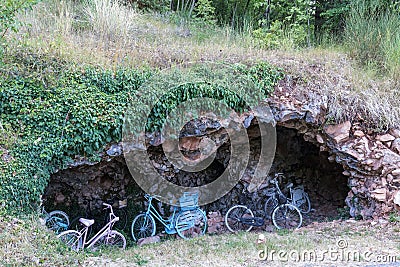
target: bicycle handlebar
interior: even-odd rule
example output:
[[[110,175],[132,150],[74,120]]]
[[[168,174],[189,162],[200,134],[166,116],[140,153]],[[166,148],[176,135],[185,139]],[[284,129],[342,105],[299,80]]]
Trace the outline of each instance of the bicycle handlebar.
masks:
[[[114,214],[113,211],[112,205],[111,205],[107,203],[103,202],[102,204],[104,204],[102,205],[107,207],[104,209],[110,208],[112,214]]]
[[[145,198],[149,200],[150,198],[154,198],[158,200],[162,197],[158,195],[154,195],[146,194],[145,195],[144,194]]]

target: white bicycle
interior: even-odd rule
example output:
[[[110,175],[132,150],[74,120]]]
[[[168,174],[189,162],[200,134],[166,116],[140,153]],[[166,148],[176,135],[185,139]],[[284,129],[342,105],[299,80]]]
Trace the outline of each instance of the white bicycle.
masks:
[[[84,225],[83,229],[79,231],[73,230],[68,230],[63,232],[57,236],[60,240],[73,250],[76,251],[82,250],[86,247],[94,251],[98,250],[102,246],[109,246],[116,247],[121,249],[125,249],[126,245],[126,240],[123,234],[119,233],[118,231],[112,230],[113,226],[119,219],[114,213],[111,205],[104,203],[102,204],[110,209],[109,218],[110,218],[109,222],[90,239],[91,240],[86,241],[88,234],[88,230],[90,226],[94,224],[94,220],[85,219],[80,217],[79,222]]]

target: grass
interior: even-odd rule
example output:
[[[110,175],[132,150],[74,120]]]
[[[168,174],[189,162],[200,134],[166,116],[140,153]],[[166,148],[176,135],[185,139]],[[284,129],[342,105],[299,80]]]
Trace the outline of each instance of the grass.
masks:
[[[251,64],[258,61],[268,61],[284,69],[288,75],[284,86],[289,88],[289,94],[300,96],[300,99],[314,98],[319,95],[323,105],[328,106],[327,118],[337,122],[360,119],[373,129],[381,131],[400,125],[400,111],[399,92],[400,76],[390,74],[384,77],[373,65],[368,69],[359,68],[356,61],[351,59],[343,48],[315,48],[299,50],[269,50],[261,49],[257,40],[253,38],[249,31],[238,33],[229,28],[223,28],[210,25],[192,23],[173,14],[145,14],[109,0],[104,1],[94,0],[89,3],[69,0],[55,1],[45,0],[19,17],[24,24],[19,33],[9,35],[9,55],[27,49],[36,53],[48,55],[79,65],[95,65],[110,69],[120,66],[130,67],[147,66],[158,68],[167,68],[174,65],[197,61],[226,62],[239,62]],[[398,65],[392,60],[388,60],[394,65],[389,68],[394,71]],[[390,53],[397,55],[395,50],[391,49]]]
[[[372,226],[370,222],[354,222],[336,221],[309,225],[293,232],[283,231],[265,233],[266,243],[257,244],[258,237],[261,232],[255,232],[232,234],[209,235],[189,240],[176,239],[172,237],[165,238],[161,243],[151,244],[139,247],[129,242],[129,247],[124,251],[107,249],[94,253],[88,251],[79,253],[72,252],[58,242],[54,235],[39,224],[36,216],[28,216],[27,218],[19,219],[4,216],[0,221],[0,264],[4,266],[284,266],[289,263],[293,265],[310,263],[308,261],[298,262],[290,258],[285,261],[285,253],[292,253],[292,255],[303,255],[310,252],[314,252],[319,255],[328,250],[337,251],[339,243],[346,246],[343,250],[347,253],[356,252],[360,254],[367,252],[374,256],[381,255],[391,256],[391,260],[400,255],[399,239],[398,234],[399,222]],[[360,258],[361,262],[347,261],[340,261],[339,266],[356,266],[360,263],[365,265],[367,259]],[[337,263],[337,261],[327,258],[322,261],[321,257],[316,266],[331,265]],[[261,250],[268,253],[269,259],[263,260],[258,257]],[[276,258],[271,261],[273,254]]]
[[[35,216],[23,219],[18,219],[5,216],[0,218],[0,266],[7,266],[77,266],[79,262],[83,262],[86,256],[83,254],[77,254],[70,251],[56,240],[54,234],[48,231],[41,226],[38,220]]]

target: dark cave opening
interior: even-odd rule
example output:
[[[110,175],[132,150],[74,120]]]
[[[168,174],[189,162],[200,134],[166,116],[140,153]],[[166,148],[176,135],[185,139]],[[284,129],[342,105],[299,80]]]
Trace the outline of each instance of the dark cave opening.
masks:
[[[308,215],[314,220],[318,221],[335,218],[339,216],[338,211],[345,207],[345,199],[349,191],[347,177],[343,175],[343,167],[335,162],[331,161],[329,153],[325,151],[320,151],[318,146],[304,140],[303,136],[295,130],[282,127],[277,127],[277,144],[274,162],[270,173],[275,172],[283,172],[288,179],[295,184],[302,184],[310,197],[312,209],[316,210]]]

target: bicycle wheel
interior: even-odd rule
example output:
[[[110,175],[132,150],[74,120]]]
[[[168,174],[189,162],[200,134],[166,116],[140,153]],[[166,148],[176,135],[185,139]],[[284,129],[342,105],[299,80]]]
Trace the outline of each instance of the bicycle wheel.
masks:
[[[58,234],[62,232],[67,230],[70,224],[68,215],[64,212],[59,210],[55,210],[51,212],[50,212],[46,220],[46,227]]]
[[[126,240],[123,234],[120,233],[114,230],[113,230],[108,233],[105,233],[88,247],[89,248],[93,251],[98,251],[101,247],[106,246],[108,246],[121,249],[125,249],[126,245]]]
[[[253,226],[252,225],[244,224],[241,221],[242,218],[247,218],[254,217],[253,213],[250,209],[245,206],[241,205],[235,205],[229,209],[225,216],[225,224],[229,231],[233,232],[244,231],[249,231],[251,230]]]
[[[82,247],[82,240],[79,232],[74,230],[67,230],[57,235],[57,238],[61,240],[61,241],[73,250],[75,251],[79,251]]]
[[[311,210],[311,205],[310,200],[307,193],[304,192],[301,199],[297,201],[296,206],[300,211],[301,213],[306,214],[310,212]]]
[[[302,216],[300,210],[295,206],[291,204],[282,204],[275,208],[272,214],[272,221],[276,228],[279,229],[293,229],[298,228],[301,226],[302,222]]]
[[[265,218],[270,219],[271,219],[272,212],[273,212],[275,208],[279,205],[279,201],[278,200],[275,196],[270,196],[265,203],[264,208],[264,212]]]
[[[188,239],[196,237],[205,234],[207,226],[207,218],[204,212],[199,208],[195,209],[186,211],[182,211],[177,215],[175,223],[175,228],[179,236],[184,239]]]
[[[155,221],[153,217],[151,215],[147,214],[141,214],[137,216],[136,216],[133,221],[131,227],[131,234],[134,241],[138,241],[140,238],[144,238],[149,237],[155,235],[156,229]]]
[[[70,230],[74,230],[79,232],[80,228],[81,230],[83,226],[82,225],[79,221],[80,218],[84,218],[82,217],[77,217],[73,219],[72,219],[70,223],[69,228]],[[90,238],[92,235],[93,229],[93,225],[88,228],[87,237],[88,238]]]

